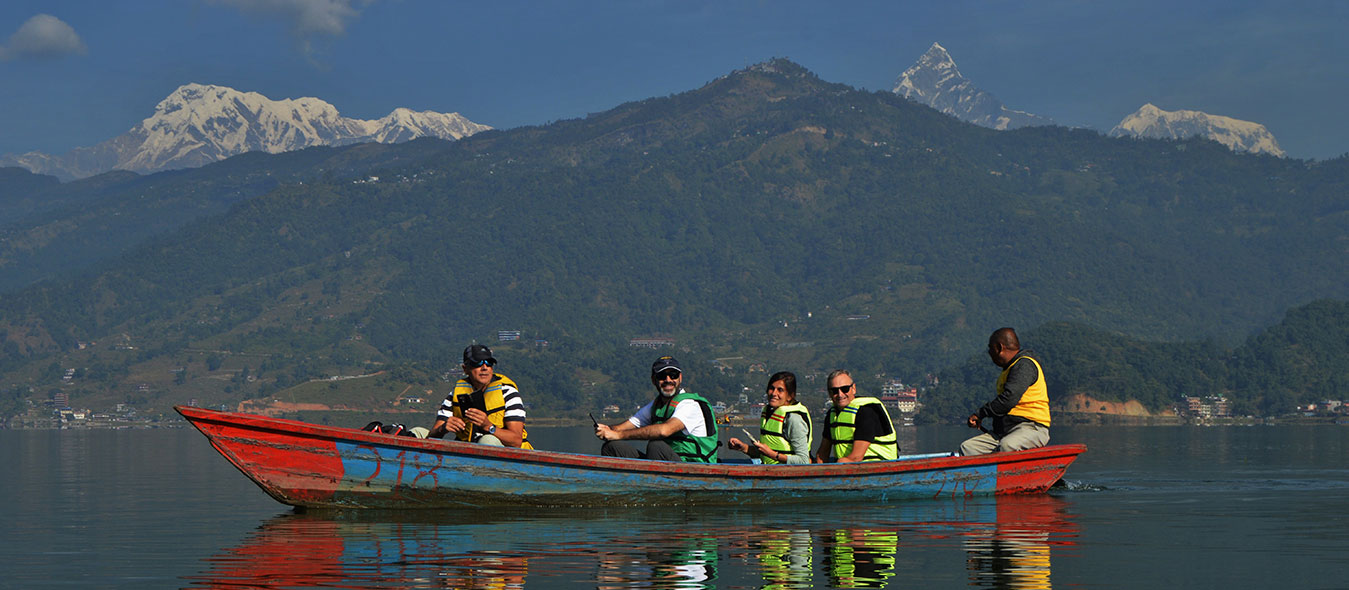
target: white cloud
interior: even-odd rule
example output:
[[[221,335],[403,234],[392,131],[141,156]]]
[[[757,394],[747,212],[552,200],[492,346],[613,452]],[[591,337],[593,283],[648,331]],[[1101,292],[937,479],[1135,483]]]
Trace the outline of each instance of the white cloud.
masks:
[[[373,3],[377,0],[209,0],[215,3],[234,7],[242,12],[262,18],[278,18],[286,22],[300,52],[316,66],[323,67],[315,58],[320,51],[315,48],[316,39],[340,37],[345,34],[348,24],[360,16],[360,8]]]
[[[374,0],[214,0],[218,3],[234,7],[244,12],[265,17],[277,17],[286,21],[292,33],[302,38],[309,38],[315,36],[340,36],[344,34],[349,23],[360,15],[359,6],[369,5]]]
[[[69,55],[87,53],[87,48],[79,36],[71,26],[56,17],[46,14],[39,14],[32,17],[10,36],[7,45],[0,48],[0,59],[7,60],[30,58],[35,59],[53,59]]]

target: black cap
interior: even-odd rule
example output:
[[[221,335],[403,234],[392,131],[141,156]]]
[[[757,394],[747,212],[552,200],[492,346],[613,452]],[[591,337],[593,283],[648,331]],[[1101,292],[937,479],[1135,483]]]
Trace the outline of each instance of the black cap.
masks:
[[[463,363],[466,365],[475,365],[484,360],[488,360],[495,365],[496,361],[491,350],[487,346],[479,344],[472,344],[464,349],[463,354]]]
[[[682,373],[677,360],[674,357],[666,355],[659,358],[653,363],[651,373],[652,375],[656,375],[665,371],[674,370]]]

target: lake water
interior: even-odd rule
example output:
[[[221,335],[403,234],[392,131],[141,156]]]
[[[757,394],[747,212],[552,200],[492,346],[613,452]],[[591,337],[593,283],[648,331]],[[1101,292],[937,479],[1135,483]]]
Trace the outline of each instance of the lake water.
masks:
[[[720,509],[567,509],[563,510],[297,513],[271,499],[229,464],[193,429],[113,431],[0,431],[0,463],[11,476],[0,488],[0,588],[82,587],[87,588],[819,588],[1347,588],[1349,580],[1349,426],[1056,427],[1053,442],[1083,442],[1090,448],[1068,471],[1068,487],[1046,495],[884,505],[848,504]],[[901,428],[901,444],[907,453],[950,450],[970,431],[957,427]],[[530,429],[540,448],[593,452],[597,447],[588,427]]]

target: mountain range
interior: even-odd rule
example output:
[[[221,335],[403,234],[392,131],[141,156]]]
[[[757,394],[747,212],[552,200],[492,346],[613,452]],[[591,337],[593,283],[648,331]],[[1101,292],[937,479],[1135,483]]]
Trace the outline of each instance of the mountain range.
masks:
[[[989,92],[980,89],[971,81],[963,77],[947,50],[935,42],[925,54],[899,76],[892,91],[900,95],[970,123],[998,130],[1056,124],[1049,118],[1008,108]],[[1261,124],[1189,110],[1164,111],[1149,103],[1127,116],[1108,133],[1113,137],[1142,137],[1154,139],[1186,139],[1195,136],[1214,140],[1237,152],[1263,153],[1283,157],[1284,153],[1271,133]]]
[[[1349,158],[1309,163],[1237,153],[1205,139],[1123,141],[1053,125],[997,131],[962,122],[889,92],[867,92],[824,81],[790,60],[774,60],[728,74],[696,89],[543,126],[483,132],[463,139],[321,147],[277,154],[247,153],[202,167],[143,176],[121,171],[70,183],[10,171],[0,181],[28,187],[43,206],[57,195],[62,208],[31,211],[3,242],[33,248],[72,241],[117,252],[95,264],[0,294],[0,404],[65,391],[73,405],[108,408],[119,402],[163,412],[172,403],[233,406],[247,399],[295,399],[289,387],[312,380],[320,397],[335,377],[383,372],[400,383],[362,389],[372,404],[387,404],[408,387],[436,388],[449,360],[470,341],[492,342],[505,372],[535,391],[530,404],[558,411],[636,403],[650,391],[642,372],[654,351],[629,345],[658,335],[686,365],[699,391],[722,399],[761,386],[753,367],[795,370],[807,384],[840,366],[853,369],[873,387],[882,375],[916,381],[978,351],[991,328],[1067,321],[1140,339],[1211,338],[1218,349],[1275,322],[1286,309],[1320,298],[1347,297]],[[1130,383],[1100,381],[1094,398],[1130,396]],[[1128,354],[1092,362],[1129,363]],[[132,233],[157,222],[156,232]]]
[[[242,92],[219,85],[185,84],[157,104],[152,115],[124,134],[90,147],[77,148],[59,156],[36,152],[0,157],[0,166],[17,166],[65,180],[88,177],[111,170],[126,170],[144,174],[167,170],[196,167],[247,152],[277,153],[317,146],[335,146],[367,142],[392,143],[426,136],[455,140],[490,128],[455,113],[417,112],[402,107],[375,121],[342,117],[333,105],[316,98],[273,100],[254,92]]]
[[[1286,155],[1272,134],[1261,124],[1191,110],[1165,111],[1149,103],[1125,118],[1107,134],[1112,137],[1135,137],[1155,139],[1184,139],[1195,136],[1214,140],[1237,152],[1261,153],[1282,157]]]
[[[375,121],[345,118],[330,104],[316,98],[273,100],[254,92],[241,92],[224,86],[194,84],[181,86],[157,105],[152,115],[124,134],[90,147],[79,147],[59,156],[37,152],[0,156],[0,167],[18,167],[64,180],[84,178],[112,170],[124,170],[145,174],[168,170],[197,167],[246,152],[278,153],[316,146],[336,146],[367,142],[393,143],[425,136],[453,140],[489,129],[456,113],[419,112],[400,108]],[[1051,118],[1010,108],[963,76],[945,47],[936,43],[896,79],[892,92],[970,123],[999,130],[1056,124]],[[1197,136],[1212,139],[1235,150],[1284,156],[1273,136],[1259,124],[1193,111],[1162,111],[1149,103],[1116,126],[1109,135],[1177,139]]]

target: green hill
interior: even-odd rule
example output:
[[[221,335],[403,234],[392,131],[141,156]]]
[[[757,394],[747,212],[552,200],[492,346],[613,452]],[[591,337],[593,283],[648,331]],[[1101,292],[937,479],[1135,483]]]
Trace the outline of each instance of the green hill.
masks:
[[[1345,199],[1349,159],[1313,162],[1234,154],[1214,142],[1112,140],[1082,129],[1032,128],[1001,133],[969,125],[887,93],[869,93],[822,81],[790,61],[777,60],[729,74],[691,92],[632,103],[582,119],[415,146],[383,168],[337,181],[282,156],[253,155],[216,164],[221,175],[246,163],[252,174],[264,174],[271,160],[289,163],[289,181],[141,245],[78,279],[43,284],[0,297],[0,362],[8,387],[39,400],[57,389],[88,405],[130,402],[159,410],[193,397],[208,406],[268,395],[313,378],[399,368],[408,382],[437,386],[461,348],[473,339],[496,344],[498,330],[520,330],[521,341],[501,344],[504,370],[533,392],[530,403],[549,412],[583,412],[613,400],[628,404],[648,395],[644,369],[654,352],[629,348],[631,337],[668,336],[691,369],[690,385],[723,400],[762,387],[759,368],[795,370],[806,378],[840,366],[912,380],[967,359],[994,327],[1068,322],[1155,342],[1210,338],[1227,346],[1274,322],[1284,310],[1321,297],[1348,298],[1349,203]],[[367,160],[380,161],[394,146],[359,146]],[[86,377],[63,383],[63,371],[74,368]],[[198,183],[225,182],[203,168]]]
[[[378,174],[379,170],[411,160],[419,160],[442,147],[446,142],[430,139],[389,146],[361,145],[338,148],[319,147],[280,154],[248,153],[205,167],[143,175],[119,170],[63,184],[54,177],[32,174],[20,168],[0,168],[0,292],[13,291],[44,279],[68,276],[97,266],[155,237],[166,235],[197,219],[225,213],[234,204],[264,194],[284,184],[311,182],[343,182]]]

